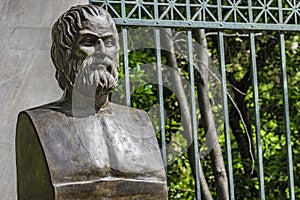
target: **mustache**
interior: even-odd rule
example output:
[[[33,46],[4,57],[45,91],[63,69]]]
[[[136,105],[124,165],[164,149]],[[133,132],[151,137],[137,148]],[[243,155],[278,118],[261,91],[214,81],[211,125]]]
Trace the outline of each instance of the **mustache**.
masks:
[[[100,60],[93,58],[86,59],[81,62],[77,62],[77,69],[80,69],[76,73],[74,83],[75,88],[80,91],[85,92],[92,90],[99,94],[100,93],[107,94],[113,89],[114,89],[117,84],[118,78],[118,64],[117,60],[113,60],[107,57]]]
[[[97,86],[105,88],[103,87],[108,87],[113,84],[116,84],[117,80],[117,78],[118,77],[114,76],[107,71],[105,71],[101,69],[97,70],[83,70],[79,73],[77,74],[76,79],[76,84],[78,85]]]
[[[93,57],[86,59],[83,60],[81,64],[81,66],[79,66],[76,68],[80,67],[83,72],[84,71],[98,71],[100,70],[107,71],[114,76],[117,76],[118,74],[118,64],[117,60],[113,60],[106,56],[102,59],[95,58]]]

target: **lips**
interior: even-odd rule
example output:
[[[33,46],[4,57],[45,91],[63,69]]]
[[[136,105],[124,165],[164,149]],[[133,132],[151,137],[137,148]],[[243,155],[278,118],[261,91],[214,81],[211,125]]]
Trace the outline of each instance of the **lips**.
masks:
[[[94,70],[100,69],[104,70],[108,70],[110,72],[112,68],[113,62],[111,59],[106,56],[107,57],[101,58],[103,59],[98,58],[92,59],[92,63],[88,66],[90,67]]]

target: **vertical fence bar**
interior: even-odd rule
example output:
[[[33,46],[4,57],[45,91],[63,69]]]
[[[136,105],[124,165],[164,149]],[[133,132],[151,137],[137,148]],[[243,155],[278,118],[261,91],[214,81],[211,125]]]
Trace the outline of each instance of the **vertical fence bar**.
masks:
[[[157,73],[158,82],[159,92],[159,113],[160,123],[161,139],[162,147],[161,151],[162,157],[164,163],[165,169],[166,174],[167,172],[167,159],[166,154],[167,156],[166,147],[165,127],[164,104],[163,95],[163,85],[162,74],[161,55],[161,51],[160,34],[160,30],[159,28],[155,28],[155,36],[156,56],[156,63],[157,69],[156,67]]]
[[[122,36],[123,42],[122,40],[123,48],[123,56],[124,62],[123,60],[124,69],[125,87],[125,104],[128,106],[132,105],[131,104],[130,85],[129,70],[128,51],[128,38],[127,29],[126,25],[121,27],[122,31]],[[125,1],[122,1],[121,4],[121,10],[122,18],[125,19],[126,17],[126,12]]]
[[[289,112],[288,91],[287,77],[286,70],[286,61],[285,46],[285,42],[284,33],[280,31],[280,45],[281,65],[282,80],[283,94],[284,106],[285,126],[286,138],[287,152],[288,172],[289,184],[290,200],[295,200],[294,187],[293,163],[292,154],[291,140],[290,133],[290,125]],[[279,21],[282,25],[283,24],[283,20],[282,5],[282,0],[278,0],[279,17]]]
[[[222,78],[221,82],[222,90],[222,100],[223,100],[222,104],[224,113],[225,139],[226,143],[227,159],[228,172],[229,188],[230,199],[233,200],[235,199],[234,188],[233,170],[232,163],[231,143],[230,136],[229,120],[228,103],[227,94],[226,73],[226,68],[225,57],[224,48],[225,50],[224,43],[224,32],[219,30],[218,34],[219,52],[220,58],[221,74]],[[222,21],[222,2],[223,1],[219,0],[217,1],[218,7],[218,21]]]
[[[186,0],[186,16],[187,20],[190,20],[191,18],[191,11],[190,4],[190,0]]]
[[[124,61],[123,62],[124,68],[125,86],[125,102],[127,106],[129,106],[131,105],[130,88],[129,70],[128,54],[127,43],[128,45],[127,32],[127,27],[123,26],[122,26],[122,36],[123,42],[122,40],[123,48],[123,57]]]
[[[284,33],[280,32],[280,45],[281,65],[281,69],[282,77],[281,75],[282,81],[283,93],[284,107],[285,127],[286,138],[287,154],[288,173],[289,183],[289,188],[290,198],[291,200],[295,200],[294,187],[293,165],[291,141],[290,128],[289,108],[288,91],[287,77],[286,70],[286,61],[285,48],[285,44]]]
[[[258,94],[258,90],[257,71],[256,58],[255,41],[255,37],[254,32],[250,32],[249,37],[250,35],[250,42],[251,62],[252,78],[253,86],[254,102],[255,112],[255,116],[256,136],[257,150],[259,178],[259,186],[260,190],[259,195],[260,199],[263,200],[265,199],[264,180],[263,163],[262,146],[260,132],[260,117],[258,99],[259,99]],[[253,18],[252,1],[248,0],[248,7],[249,19],[250,23],[253,23]]]
[[[190,84],[191,92],[190,90],[191,96],[191,109],[192,129],[194,154],[195,170],[195,182],[196,198],[197,200],[201,200],[201,196],[200,175],[200,165],[198,141],[197,119],[196,114],[195,90],[194,79],[194,62],[192,34],[192,33],[191,29],[187,30],[188,40],[188,54],[189,70]],[[191,20],[191,14],[190,1],[186,0],[186,14],[187,20]]]
[[[156,59],[157,69],[157,74],[159,90],[159,106],[160,104],[159,110],[160,120],[161,140],[162,147],[161,151],[162,157],[164,164],[165,168],[165,172],[167,175],[167,156],[166,145],[165,126],[165,118],[164,113],[163,86],[162,74],[161,61],[161,54],[160,29],[156,27],[155,32]],[[158,0],[154,0],[154,13],[155,19],[159,19],[159,13]]]
[[[259,185],[260,191],[259,196],[261,200],[264,200],[265,198],[264,181],[263,164],[262,145],[260,133],[261,132],[260,123],[259,103],[258,102],[259,98],[258,91],[257,70],[256,59],[255,40],[255,36],[253,32],[250,32],[250,42],[251,62],[252,75],[253,89],[254,101],[255,117],[256,135],[257,151],[258,161],[259,181]]]
[[[193,53],[192,32],[191,30],[187,30],[188,40],[188,52],[189,70],[190,84],[191,92],[190,90],[191,96],[191,109],[192,129],[193,139],[195,158],[194,156],[195,166],[195,180],[196,198],[197,200],[201,200],[200,176],[200,170],[199,172],[200,165],[198,143],[197,125],[196,110],[195,94],[194,75],[194,68]]]
[[[220,61],[221,71],[222,81],[221,79],[222,91],[223,106],[224,116],[225,136],[227,154],[228,174],[229,185],[230,193],[230,199],[233,200],[235,199],[234,190],[233,170],[232,165],[231,141],[230,139],[229,120],[228,104],[227,95],[226,74],[225,63],[224,42],[224,33],[223,31],[219,31],[218,35],[219,41],[219,47]]]
[[[154,16],[155,20],[158,20],[159,18],[159,11],[158,0],[154,0]]]

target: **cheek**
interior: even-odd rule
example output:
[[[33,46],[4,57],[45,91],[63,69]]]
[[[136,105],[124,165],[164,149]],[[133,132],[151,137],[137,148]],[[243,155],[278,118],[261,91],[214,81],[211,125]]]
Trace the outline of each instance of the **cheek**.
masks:
[[[107,48],[105,53],[111,58],[113,59],[117,57],[118,56],[118,52],[116,48],[114,47],[110,48]]]

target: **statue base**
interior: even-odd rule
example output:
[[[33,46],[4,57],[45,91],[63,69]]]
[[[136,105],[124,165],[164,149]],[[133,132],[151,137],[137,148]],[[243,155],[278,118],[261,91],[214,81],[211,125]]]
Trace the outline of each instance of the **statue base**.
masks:
[[[78,182],[63,184],[55,184],[54,186],[57,193],[57,199],[82,199],[97,200],[101,199],[120,200],[165,200],[167,191],[166,192],[165,182],[150,181],[131,179],[112,178],[108,177],[101,180],[90,182]]]

